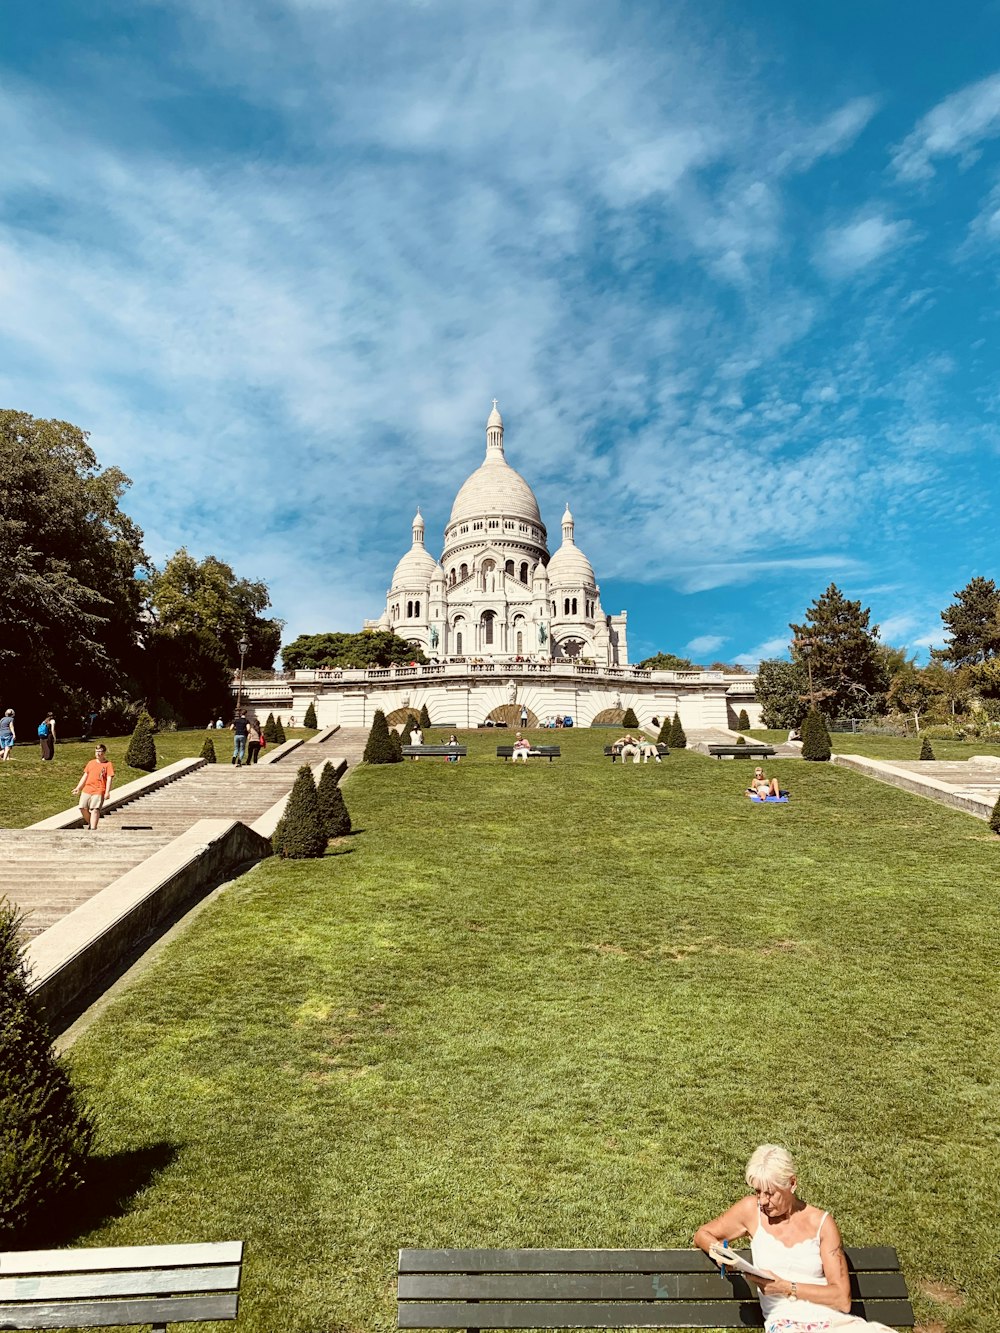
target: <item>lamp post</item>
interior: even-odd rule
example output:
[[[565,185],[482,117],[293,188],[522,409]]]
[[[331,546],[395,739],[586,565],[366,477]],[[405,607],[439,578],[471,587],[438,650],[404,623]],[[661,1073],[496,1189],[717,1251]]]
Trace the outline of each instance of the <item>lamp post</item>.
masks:
[[[238,716],[241,706],[243,683],[245,657],[251,645],[245,631],[241,636],[237,646],[240,653],[240,662],[236,711]]]
[[[811,665],[811,658],[813,651],[814,645],[811,639],[804,638],[797,641],[796,645],[800,654],[805,660],[807,668],[809,687],[809,702],[811,712],[815,707],[813,681]]]

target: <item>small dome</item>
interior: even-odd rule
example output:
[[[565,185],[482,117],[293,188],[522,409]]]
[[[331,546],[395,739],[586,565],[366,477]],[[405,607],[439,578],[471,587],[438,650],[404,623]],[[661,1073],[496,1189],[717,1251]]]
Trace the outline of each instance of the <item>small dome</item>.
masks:
[[[576,544],[574,537],[574,521],[568,503],[562,521],[563,543],[549,561],[548,570],[549,580],[552,587],[596,586],[594,571],[588,559]]]
[[[424,547],[415,544],[400,560],[395,569],[391,585],[391,589],[424,587],[429,584],[438,566],[436,561]]]

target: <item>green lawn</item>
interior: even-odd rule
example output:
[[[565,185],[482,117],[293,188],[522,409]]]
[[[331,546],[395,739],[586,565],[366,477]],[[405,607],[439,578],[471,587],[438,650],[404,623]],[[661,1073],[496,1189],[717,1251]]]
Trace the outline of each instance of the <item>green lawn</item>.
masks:
[[[77,799],[72,793],[85,765],[94,755],[94,742],[58,742],[52,762],[42,762],[38,743],[19,743],[14,747],[11,760],[0,764],[0,827],[24,827],[72,806]],[[182,758],[200,755],[205,736],[212,736],[219,762],[230,762],[233,739],[230,731],[209,732],[200,729],[156,733],[157,768],[162,768]],[[99,737],[107,746],[116,770],[115,786],[119,787],[146,774],[125,765],[124,760],[131,735],[118,737]],[[286,728],[287,738],[314,736],[314,731]]]
[[[900,737],[868,735],[857,733],[832,733],[831,744],[834,753],[856,754],[874,759],[891,760],[919,760],[922,737]],[[949,760],[968,760],[972,755],[983,754],[1000,755],[1000,743],[992,743],[981,740],[953,741],[933,739],[931,743],[936,759]],[[788,730],[755,729],[747,734],[750,739],[779,744],[787,740]]]
[[[686,1246],[695,1227],[740,1194],[743,1163],[757,1142],[784,1141],[799,1155],[804,1196],[834,1210],[848,1244],[895,1243],[924,1318],[951,1332],[1000,1328],[1000,1288],[993,1223],[1000,1210],[998,1139],[1000,1036],[993,1014],[1000,949],[996,840],[982,822],[834,767],[787,760],[779,768],[793,803],[755,808],[741,796],[750,767],[678,752],[660,766],[614,766],[599,757],[603,733],[561,732],[562,761],[514,767],[492,758],[498,736],[465,735],[473,754],[458,766],[435,761],[356,770],[344,788],[357,831],[317,863],[263,863],[214,902],[72,1048],[72,1066],[99,1118],[106,1191],[120,1206],[74,1239],[93,1245],[241,1238],[248,1242],[241,1327],[245,1333],[324,1333],[394,1328],[394,1259],[399,1246]],[[930,1300],[927,1282],[958,1305]]]

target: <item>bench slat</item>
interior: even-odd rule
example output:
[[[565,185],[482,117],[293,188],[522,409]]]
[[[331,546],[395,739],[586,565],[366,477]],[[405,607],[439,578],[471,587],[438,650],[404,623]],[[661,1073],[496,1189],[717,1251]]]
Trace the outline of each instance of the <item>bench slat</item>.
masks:
[[[621,1273],[706,1272],[717,1276],[718,1268],[702,1251],[690,1249],[635,1250],[631,1249],[590,1250],[581,1249],[439,1249],[406,1248],[399,1250],[398,1269],[400,1274],[427,1273],[580,1273]],[[899,1270],[898,1253],[892,1246],[846,1247],[845,1252],[849,1267],[856,1272],[895,1272]],[[737,1249],[737,1253],[749,1259],[749,1249]]]
[[[38,1273],[53,1275],[65,1272],[96,1272],[129,1268],[144,1269],[201,1266],[211,1264],[238,1264],[242,1261],[243,1241],[220,1242],[149,1246],[114,1247],[0,1252],[0,1276],[11,1276]]]
[[[240,1268],[239,1264],[194,1268],[148,1269],[130,1269],[120,1272],[89,1273],[36,1276],[0,1277],[0,1302],[77,1300],[94,1297],[182,1296],[186,1293],[196,1294],[239,1290]]]
[[[239,1297],[235,1294],[196,1297],[70,1302],[54,1302],[35,1305],[11,1305],[0,1303],[0,1328],[15,1330],[68,1329],[191,1322],[236,1319]]]
[[[460,1305],[399,1303],[398,1327],[433,1329],[545,1329],[588,1328],[608,1329],[625,1328],[700,1328],[763,1327],[759,1303],[751,1302],[706,1303],[606,1304],[482,1304]],[[913,1327],[914,1315],[909,1301],[876,1301],[852,1307],[852,1313],[891,1325]]]
[[[426,1300],[526,1301],[553,1300],[685,1300],[754,1299],[757,1291],[739,1274],[723,1280],[717,1273],[673,1273],[639,1274],[606,1273],[602,1274],[557,1274],[427,1275],[399,1276],[398,1299],[411,1301]],[[852,1274],[851,1291],[854,1298],[908,1298],[907,1286],[902,1273]]]

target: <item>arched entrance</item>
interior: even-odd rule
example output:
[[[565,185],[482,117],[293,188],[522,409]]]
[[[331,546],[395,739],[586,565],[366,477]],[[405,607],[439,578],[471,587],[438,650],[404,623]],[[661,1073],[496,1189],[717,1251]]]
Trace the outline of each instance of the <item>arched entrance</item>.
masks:
[[[484,720],[505,724],[509,729],[519,729],[521,725],[521,704],[503,704],[493,709]],[[525,729],[538,729],[540,720],[532,710],[528,709],[528,718]]]
[[[614,726],[622,726],[624,721],[625,710],[621,708],[609,708],[601,711],[596,714],[591,723],[591,726],[599,726],[603,725]]]

